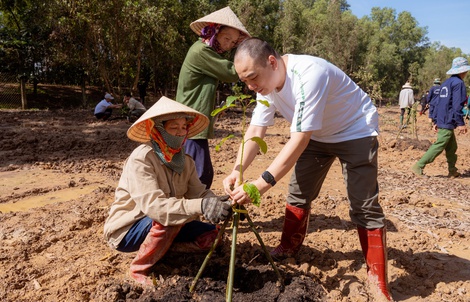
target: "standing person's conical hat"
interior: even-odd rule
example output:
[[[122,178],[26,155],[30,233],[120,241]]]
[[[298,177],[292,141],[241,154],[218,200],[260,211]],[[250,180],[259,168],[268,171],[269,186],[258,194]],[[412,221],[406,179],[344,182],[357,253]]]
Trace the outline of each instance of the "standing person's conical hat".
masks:
[[[190,28],[198,35],[201,35],[201,30],[209,24],[214,23],[223,25],[231,27],[237,29],[249,37],[251,36],[242,23],[231,9],[228,6],[224,8],[216,11],[195,21],[190,24]]]
[[[412,88],[411,84],[408,82],[406,82],[402,87],[402,89],[407,88]]]
[[[187,106],[163,96],[159,100],[142,115],[127,131],[127,136],[132,140],[143,143],[150,141],[150,137],[146,129],[146,122],[148,119],[165,121],[167,120],[181,118],[190,118],[191,120],[187,137],[189,138],[203,131],[209,124],[209,119],[203,114]]]

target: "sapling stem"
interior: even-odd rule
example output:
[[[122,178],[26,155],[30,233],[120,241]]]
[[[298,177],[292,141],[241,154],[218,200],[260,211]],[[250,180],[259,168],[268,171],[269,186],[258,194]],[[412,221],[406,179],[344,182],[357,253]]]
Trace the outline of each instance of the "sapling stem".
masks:
[[[227,281],[226,297],[226,301],[230,302],[232,301],[234,276],[236,257],[236,250],[237,236],[240,214],[234,210],[233,219],[232,239],[231,246],[231,252],[229,269],[229,273]]]
[[[227,280],[226,301],[232,302],[234,276],[236,257],[237,234],[239,225],[240,215],[243,214],[247,219],[251,229],[255,234],[265,254],[273,268],[281,284],[281,290],[284,290],[284,285],[282,277],[273,260],[255,227],[253,222],[249,216],[247,211],[243,205],[232,205],[233,212],[232,237],[229,272]],[[233,104],[237,99],[240,103],[243,109],[241,128],[241,148],[239,168],[239,177],[237,186],[243,185],[243,190],[248,193],[254,205],[259,206],[260,202],[260,194],[257,188],[251,183],[247,183],[243,184],[243,161],[245,144],[248,140],[245,140],[246,114],[247,106],[257,102],[246,95],[240,95],[235,97],[228,97],[225,105],[221,108],[215,110],[210,114],[213,116],[226,109],[234,106]],[[202,274],[216,246],[230,219],[226,219],[216,239],[191,285],[190,292],[193,292],[198,279]],[[266,153],[267,149],[266,143],[259,137],[253,137],[249,139],[257,143],[262,153]],[[258,101],[266,106],[269,106],[268,101]],[[222,144],[227,138],[234,137],[232,135],[222,140]]]
[[[206,256],[204,261],[199,270],[190,287],[189,291],[192,293],[194,290],[198,280],[202,274],[215,249],[217,246],[230,220],[231,219],[226,219],[223,224],[219,231],[217,236],[213,244],[212,245],[210,250]]]
[[[241,148],[241,157],[239,158],[243,159],[245,146],[245,138],[244,140],[245,135],[245,131],[246,115],[246,107],[244,104],[242,107],[243,112],[242,117],[242,128],[241,132],[242,137]],[[240,162],[239,169],[239,176],[238,185],[241,185],[243,181],[243,164],[244,163]]]
[[[415,102],[410,109],[410,110],[408,113],[405,125],[401,126],[397,135],[395,139],[397,140],[405,126],[409,124],[411,118],[411,122],[412,134],[416,140],[417,138],[418,140],[417,130],[416,119],[416,115],[418,102]]]
[[[267,249],[261,237],[257,231],[253,222],[250,217],[248,213],[245,214],[245,215],[248,222],[252,231],[253,231],[259,242],[261,247],[262,248],[264,252],[266,257],[270,263],[274,270],[279,280],[281,287],[281,291],[284,290],[284,282],[282,277],[270,254]],[[243,205],[241,209],[244,209]]]

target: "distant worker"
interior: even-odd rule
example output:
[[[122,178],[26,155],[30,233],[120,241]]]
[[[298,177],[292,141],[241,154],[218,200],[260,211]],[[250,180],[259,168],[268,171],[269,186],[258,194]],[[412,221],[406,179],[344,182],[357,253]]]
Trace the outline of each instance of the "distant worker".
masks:
[[[406,110],[407,112],[408,117],[410,114],[411,108],[414,103],[414,96],[411,84],[407,81],[402,87],[402,89],[399,95],[400,117],[400,129],[401,129],[407,126],[406,122],[404,125],[404,116]]]
[[[106,93],[103,100],[100,101],[96,106],[94,112],[95,117],[98,119],[104,120],[105,121],[109,119],[112,114],[112,109],[121,108],[121,104],[113,104],[112,101],[114,98],[110,93]]]
[[[434,100],[438,100],[439,98],[439,91],[441,83],[441,82],[440,78],[436,78],[435,80],[434,78],[433,86],[429,89],[429,93],[427,99],[427,103],[430,111],[429,114],[430,118],[432,114],[432,112],[434,108],[431,108],[431,102]]]
[[[431,145],[424,155],[411,168],[412,172],[419,176],[423,176],[423,171],[426,165],[433,162],[438,155],[445,151],[448,168],[448,177],[453,178],[461,176],[456,167],[457,157],[457,142],[454,129],[457,129],[459,134],[465,134],[467,131],[462,110],[467,97],[465,84],[463,80],[470,69],[470,66],[466,58],[458,57],[453,60],[452,67],[446,74],[452,75],[440,86],[437,102],[433,99],[431,107],[433,109],[430,116],[434,124],[433,128],[437,131],[437,139],[433,145]]]
[[[429,94],[429,90],[422,94],[420,101],[421,107],[421,109],[419,113],[420,116],[424,114],[428,109],[429,108],[429,104],[427,103],[427,99]]]
[[[147,92],[148,81],[147,76],[146,77],[140,80],[139,81],[137,85],[139,92],[140,100],[142,104],[145,104],[145,100]]]
[[[135,122],[146,110],[145,106],[139,101],[132,97],[130,93],[126,93],[124,97],[124,103],[129,109],[128,115],[127,117],[128,121],[133,122]]]

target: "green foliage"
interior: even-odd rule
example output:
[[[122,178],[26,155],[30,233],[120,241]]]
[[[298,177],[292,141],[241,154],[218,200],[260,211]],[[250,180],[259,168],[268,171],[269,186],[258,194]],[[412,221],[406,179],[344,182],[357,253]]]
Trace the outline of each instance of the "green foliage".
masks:
[[[260,193],[256,186],[254,184],[250,183],[245,183],[243,186],[244,191],[247,193],[252,201],[252,204],[259,207],[261,202],[261,198]]]
[[[439,43],[433,43],[429,49],[425,52],[424,63],[420,68],[413,84],[422,92],[428,91],[433,84],[434,78],[440,78],[442,82],[447,78],[446,71],[450,69],[453,58],[460,56],[464,56],[460,49],[450,48],[443,46]]]
[[[283,2],[278,0],[232,0],[227,3],[237,15],[248,31],[252,36],[261,38],[267,41],[272,45],[275,45],[273,39],[276,29],[280,23],[280,8]]]
[[[397,97],[401,87],[406,81],[411,79],[417,75],[419,68],[416,66],[421,66],[424,61],[424,50],[428,47],[426,35],[427,33],[426,29],[418,27],[417,22],[408,11],[402,12],[397,16],[395,10],[390,8],[381,8],[373,7],[370,17],[363,18],[362,23],[368,31],[367,49],[365,53],[364,60],[363,69],[372,75],[372,81],[376,82],[380,82],[380,89],[385,97]]]
[[[227,140],[236,137],[232,134],[229,135],[225,137],[215,146],[215,150],[218,152],[220,151],[221,147]]]
[[[467,55],[457,48],[449,48],[436,42],[430,46],[426,27],[421,27],[413,16],[407,11],[397,14],[393,8],[373,8],[368,16],[359,19],[350,12],[347,0],[232,0],[228,1],[178,0],[77,0],[73,1],[55,0],[34,1],[30,0],[0,0],[0,65],[3,71],[27,76],[30,81],[63,84],[88,84],[100,86],[109,91],[119,95],[130,90],[135,93],[139,81],[147,81],[152,90],[169,95],[175,90],[181,65],[189,48],[198,38],[189,26],[191,22],[216,10],[229,5],[252,35],[266,40],[281,53],[302,53],[323,57],[347,72],[353,79],[362,82],[361,86],[375,99],[396,98],[404,82],[411,79],[414,86],[423,91],[427,90],[436,76],[444,79],[454,57]]]
[[[228,96],[224,105],[216,109],[211,112],[211,116],[215,116],[220,113],[230,108],[236,107],[237,105],[241,107],[243,112],[242,119],[242,148],[247,141],[244,140],[245,129],[246,123],[246,109],[251,105],[257,102],[269,107],[269,103],[265,100],[257,100],[253,99],[251,95],[240,94],[233,96]],[[267,144],[262,138],[258,137],[253,137],[248,140],[250,140],[257,143],[260,149],[263,154],[267,152]],[[216,151],[220,151],[220,147],[226,140],[236,137],[232,134],[231,134],[221,140],[216,146]]]
[[[14,72],[25,75],[29,77],[38,76],[38,72],[36,68],[35,63],[41,60],[50,50],[47,39],[52,30],[50,24],[50,12],[49,1],[15,0],[0,0],[0,66],[2,66],[2,72]]]
[[[262,139],[258,137],[253,137],[249,140],[256,142],[260,148],[260,150],[264,155],[267,151],[267,146],[266,142]]]
[[[223,106],[212,111],[210,116],[215,116],[221,112],[239,105],[242,109],[241,138],[241,159],[243,159],[243,153],[245,148],[245,144],[249,141],[253,141],[259,146],[260,150],[263,154],[267,152],[267,144],[261,137],[252,137],[245,141],[246,121],[246,109],[253,104],[256,104],[257,100],[253,99],[251,95],[240,94],[241,87],[235,85],[234,89],[235,95],[229,96]],[[244,191],[250,196],[253,204],[259,206],[260,204],[260,194],[256,186],[250,183],[245,183],[243,186]],[[220,143],[216,145],[216,151],[220,151],[220,146],[228,139],[236,137],[232,134],[222,139]],[[243,174],[243,162],[239,162],[240,172],[240,178]],[[258,100],[259,103],[269,107],[269,103],[265,100]],[[242,178],[237,183],[242,184]]]
[[[381,102],[383,98],[381,88],[382,80],[375,80],[373,74],[365,69],[366,68],[361,67],[358,71],[353,73],[352,76],[355,80],[358,85],[367,93],[368,93],[374,104],[381,106]]]

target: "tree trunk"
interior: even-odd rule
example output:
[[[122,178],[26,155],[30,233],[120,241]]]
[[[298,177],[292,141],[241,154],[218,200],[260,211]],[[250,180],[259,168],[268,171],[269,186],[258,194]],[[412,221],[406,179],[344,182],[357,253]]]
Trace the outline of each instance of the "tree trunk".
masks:
[[[87,101],[86,90],[86,86],[85,75],[82,75],[81,85],[82,97],[82,106],[83,108],[87,108]]]
[[[20,82],[20,90],[22,106],[22,109],[27,109],[28,107],[27,103],[26,90],[26,81],[25,77],[21,77]]]

